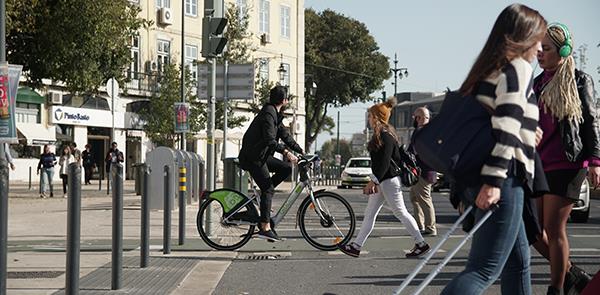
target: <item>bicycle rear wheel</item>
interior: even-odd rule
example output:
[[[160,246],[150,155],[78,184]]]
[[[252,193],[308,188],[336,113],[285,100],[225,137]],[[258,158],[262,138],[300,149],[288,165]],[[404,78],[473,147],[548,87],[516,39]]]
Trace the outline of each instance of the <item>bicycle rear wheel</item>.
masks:
[[[331,251],[336,250],[338,245],[347,243],[351,238],[355,229],[355,216],[352,208],[348,202],[342,197],[336,193],[324,191],[325,192],[319,192],[314,195],[317,204],[313,204],[310,196],[303,201],[299,208],[299,225],[301,233],[308,243],[318,249],[326,251]],[[317,213],[318,209],[321,213],[322,217]]]
[[[197,229],[203,241],[211,247],[218,250],[234,250],[240,248],[250,240],[255,229],[255,225],[248,222],[237,220],[224,221],[223,207],[216,199],[206,199],[201,205],[197,217]],[[258,216],[256,208],[250,203],[235,214],[250,216]],[[212,222],[210,223],[211,231],[209,234],[208,225],[205,218],[210,209]]]

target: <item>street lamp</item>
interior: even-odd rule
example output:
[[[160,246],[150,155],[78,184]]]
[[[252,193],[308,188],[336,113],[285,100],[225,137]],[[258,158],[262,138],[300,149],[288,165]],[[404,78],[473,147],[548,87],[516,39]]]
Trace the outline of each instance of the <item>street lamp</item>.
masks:
[[[284,81],[287,70],[285,69],[283,61],[283,54],[281,54],[281,61],[279,67],[277,71],[279,73],[279,77],[280,85],[284,86],[288,86],[286,85],[284,85]]]
[[[395,52],[394,59],[394,68],[389,71],[394,73],[394,83],[393,81],[394,89],[394,98],[397,94],[397,85],[398,75],[401,80],[404,76],[408,77],[408,69],[406,68],[398,68],[397,66],[398,62],[397,58],[397,54]]]

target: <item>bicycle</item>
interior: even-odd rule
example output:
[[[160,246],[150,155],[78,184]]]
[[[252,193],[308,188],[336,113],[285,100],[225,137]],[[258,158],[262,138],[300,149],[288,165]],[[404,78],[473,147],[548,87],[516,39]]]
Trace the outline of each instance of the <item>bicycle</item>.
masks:
[[[298,165],[300,180],[292,190],[276,214],[271,219],[271,225],[274,229],[284,218],[305,188],[309,193],[299,206],[296,218],[296,222],[304,239],[311,245],[319,250],[330,251],[336,250],[338,245],[347,243],[354,233],[356,224],[355,217],[352,207],[343,197],[336,193],[324,190],[314,191],[310,175],[312,163],[318,159],[317,155],[310,158],[299,156]],[[258,201],[259,195],[253,186],[254,195],[249,197],[238,191],[225,188],[204,193],[197,217],[197,229],[203,241],[211,247],[218,250],[235,250],[245,245],[253,236],[259,220]],[[206,216],[214,213],[214,217]],[[218,215],[218,223],[214,221]]]

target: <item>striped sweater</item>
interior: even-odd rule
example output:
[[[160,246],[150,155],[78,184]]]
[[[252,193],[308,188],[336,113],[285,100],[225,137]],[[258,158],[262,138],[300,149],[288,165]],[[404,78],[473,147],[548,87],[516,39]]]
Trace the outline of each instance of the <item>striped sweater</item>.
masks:
[[[506,65],[502,70],[486,79],[480,83],[475,93],[478,100],[493,110],[492,120],[492,127],[496,143],[490,155],[482,168],[481,173],[483,183],[497,187],[501,187],[503,182],[507,177],[510,162],[513,158],[517,161],[518,175],[524,176],[528,186],[531,186],[534,174],[535,140],[535,131],[538,124],[539,110],[537,106],[537,100],[532,90],[532,69],[530,64],[522,58],[516,58]]]

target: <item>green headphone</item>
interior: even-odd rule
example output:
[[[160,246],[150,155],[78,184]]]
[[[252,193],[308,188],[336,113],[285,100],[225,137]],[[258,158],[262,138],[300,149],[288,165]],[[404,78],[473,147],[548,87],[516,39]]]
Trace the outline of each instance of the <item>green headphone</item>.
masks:
[[[564,36],[565,34],[565,39],[564,43],[558,50],[559,55],[564,58],[564,57],[568,57],[572,52],[572,42],[569,30],[568,29],[565,25],[561,23],[555,22],[556,23],[552,23],[547,27],[549,28],[556,27],[563,31]]]

